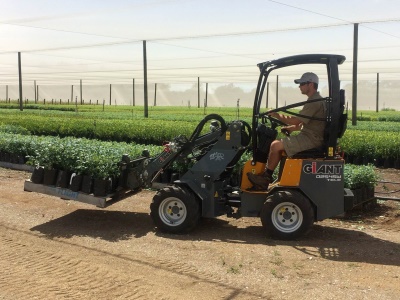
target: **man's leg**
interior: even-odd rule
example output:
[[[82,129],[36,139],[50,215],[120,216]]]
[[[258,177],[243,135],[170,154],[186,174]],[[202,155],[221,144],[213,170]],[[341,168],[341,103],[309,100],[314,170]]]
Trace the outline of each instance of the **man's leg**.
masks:
[[[251,183],[260,189],[267,189],[270,182],[272,182],[272,175],[282,156],[282,152],[284,151],[284,147],[281,140],[276,140],[271,143],[271,145],[267,163],[267,167],[265,171],[258,175],[250,173],[251,172],[247,173],[249,179]]]
[[[267,170],[269,170],[273,172],[279,163],[282,157],[282,153],[284,150],[284,146],[282,141],[280,140],[274,140],[271,145],[267,163]]]

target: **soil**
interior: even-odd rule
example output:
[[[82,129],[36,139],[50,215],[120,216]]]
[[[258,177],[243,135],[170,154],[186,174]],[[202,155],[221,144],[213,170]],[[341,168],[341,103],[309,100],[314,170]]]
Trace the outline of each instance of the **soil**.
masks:
[[[142,191],[103,209],[87,204],[23,190],[25,180],[30,178],[31,173],[0,168],[0,299],[202,299],[399,299],[400,291],[400,201],[378,201],[377,205],[354,211],[346,216],[315,223],[311,232],[305,237],[296,241],[282,241],[265,238],[259,218],[246,218],[236,219],[224,217],[203,220],[194,231],[186,235],[171,235],[157,232],[149,215],[149,206],[155,191]],[[400,183],[400,171],[392,169],[379,169],[382,180]],[[385,183],[378,186],[375,191],[386,193],[400,189],[400,185]],[[378,195],[388,197],[400,197],[398,192]]]

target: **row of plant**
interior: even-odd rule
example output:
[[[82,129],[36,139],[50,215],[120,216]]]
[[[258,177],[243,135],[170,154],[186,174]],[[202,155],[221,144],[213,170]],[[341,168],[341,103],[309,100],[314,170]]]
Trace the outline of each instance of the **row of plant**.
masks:
[[[23,115],[17,116],[0,115],[0,123],[23,127],[27,129],[34,135],[42,135],[66,137],[69,136],[93,139],[97,139],[105,141],[132,142],[143,144],[159,144],[181,134],[190,135],[197,125],[197,122],[174,121],[166,121],[147,119],[134,119],[130,120],[108,119],[82,119],[50,117]]]
[[[356,125],[355,126],[348,124],[348,129],[353,130],[359,130],[378,131],[399,132],[400,132],[400,124],[396,122],[392,122],[374,121],[358,121]]]
[[[65,111],[73,111],[76,109],[72,106],[70,105],[67,107],[58,105],[46,105],[28,104],[24,103],[23,106],[24,109],[37,110],[46,110]],[[17,103],[11,102],[13,103],[6,104],[8,103],[4,103],[0,104],[0,108],[11,109],[20,109],[20,105]]]
[[[352,207],[359,205],[374,198],[375,187],[379,178],[377,174],[375,173],[373,165],[370,164],[366,165],[358,165],[346,164],[344,168],[344,178],[345,188],[351,189],[354,195]]]
[[[31,117],[33,116],[26,117],[22,116],[18,118],[7,119],[2,117],[0,119],[6,120],[5,125],[12,125],[15,127],[21,127],[35,135],[50,135],[64,137],[71,136],[108,141],[127,142],[132,142],[140,144],[146,144],[161,145],[162,142],[170,140],[179,135],[183,135],[190,136],[197,125],[197,122],[174,121],[156,121],[148,119],[122,120],[90,120],[86,119],[80,120],[69,120],[65,118],[60,119],[56,118],[43,118],[39,116]],[[347,162],[358,164],[374,163],[378,166],[395,167],[400,169],[400,136],[399,131],[359,130],[354,130],[350,126],[340,142],[341,148],[345,153]]]
[[[400,136],[399,132],[367,131],[369,130],[347,130],[345,134],[340,141],[340,145],[345,154],[346,161],[350,163],[359,164],[365,164],[372,163],[379,167],[391,167],[400,168]]]
[[[400,122],[400,117],[399,113],[394,110],[386,110],[388,111],[373,112],[369,111],[365,112],[361,112],[357,114],[357,120],[360,121],[371,121],[396,122]]]
[[[23,106],[25,112],[27,111],[32,114],[49,115],[56,115],[60,116],[64,114],[74,114],[82,118],[116,118],[123,119],[140,118],[144,116],[144,106],[107,105],[103,107],[102,105],[74,105],[28,104]],[[251,118],[252,114],[252,109],[248,107],[240,107],[238,112],[238,107],[216,107],[202,108],[193,107],[189,108],[185,106],[173,107],[175,106],[148,106],[148,118],[152,118],[160,120],[170,120],[174,121],[183,120],[189,121],[194,120],[200,120],[202,115],[212,113],[217,113],[229,118],[236,118],[239,111],[240,118],[245,119]],[[356,118],[358,122],[378,122],[382,123],[389,122],[400,122],[400,114],[396,110],[376,111],[358,111]],[[1,113],[14,113],[20,109],[19,103],[1,103],[0,106]],[[349,119],[352,119],[352,112],[348,111]]]
[[[28,102],[23,104],[23,109],[49,111],[70,111],[89,112],[93,113],[98,112],[103,114],[109,112],[116,112],[119,114],[125,112],[137,112],[143,116],[144,107],[141,105],[105,105],[83,104],[79,102],[75,106],[75,102],[70,104],[54,102],[53,105],[50,101],[45,104]],[[148,109],[152,116],[153,115],[163,114],[165,118],[168,117],[168,112],[185,115],[187,111],[191,111],[192,114],[197,114],[196,111],[201,114],[208,109],[212,109],[215,114],[217,110],[223,111],[225,116],[232,114],[232,115],[236,115],[237,111],[237,107],[213,107],[204,109],[204,107],[198,108],[194,106],[190,107],[184,106],[149,106]],[[358,110],[356,117],[358,121],[384,121],[400,122],[400,114],[394,109],[383,109],[379,111],[365,110]],[[11,101],[11,103],[0,102],[0,109],[20,110],[20,106],[18,101]],[[240,113],[249,116],[252,114],[252,108],[248,107],[240,107]],[[352,118],[352,111],[349,109],[349,117]]]
[[[76,138],[70,137],[64,138],[44,136],[22,135],[20,134],[0,132],[0,157],[4,161],[5,157],[17,156],[24,159],[25,164],[44,167],[46,169],[56,169],[63,170],[83,175],[87,174],[96,178],[119,177],[119,170],[117,165],[123,154],[127,154],[133,157],[139,157],[144,149],[148,149],[152,156],[162,150],[162,146],[143,145],[113,142],[106,142],[81,138]]]
[[[10,124],[23,127],[35,135],[48,135],[64,137],[70,136],[111,141],[133,142],[143,144],[153,144],[160,145],[163,141],[170,140],[174,137],[181,134],[189,136],[198,123],[203,117],[203,110],[195,108],[190,109],[183,107],[150,107],[150,118],[142,118],[143,107],[113,106],[107,107],[108,113],[92,109],[93,105],[83,105],[79,107],[84,111],[79,113],[62,111],[30,110],[20,111],[13,109],[0,109],[0,124]],[[400,124],[396,122],[359,121],[355,127],[350,125],[341,141],[342,150],[346,152],[346,161],[358,164],[374,163],[378,166],[399,167],[400,148],[399,141]],[[227,121],[235,119],[237,111],[232,108],[212,108],[212,112],[222,115]],[[366,112],[362,114],[371,118],[396,116],[396,112],[390,111],[386,112]],[[250,122],[251,111],[247,109],[242,109],[240,118]]]
[[[148,149],[152,156],[162,151],[163,147],[159,146],[142,145],[112,142],[105,142],[80,138],[41,137],[21,134],[0,132],[0,158],[4,158],[5,153],[18,155],[25,158],[25,163],[35,166],[41,166],[47,169],[58,169],[73,172],[77,174],[85,174],[93,176],[95,178],[118,177],[120,175],[118,165],[123,154],[127,154],[131,157],[139,157],[144,149]],[[373,186],[377,179],[373,170],[373,165],[363,166],[345,165],[345,171],[346,187],[353,189],[359,188],[361,186]],[[245,153],[238,164],[243,164],[246,160],[250,158],[251,153]],[[240,166],[235,169],[239,172]]]
[[[0,133],[0,160],[15,163],[26,163],[35,166],[31,179],[35,183],[50,185],[55,185],[62,188],[68,188],[74,192],[81,191],[88,194],[92,193],[96,196],[104,196],[115,191],[120,173],[118,165],[123,154],[128,154],[131,158],[140,156],[144,148],[148,148],[151,156],[162,151],[162,147],[156,146],[151,147],[147,146],[113,142],[104,142],[79,138],[40,137],[15,133]],[[354,194],[354,206],[374,197],[374,187],[378,179],[372,165],[360,166],[345,164],[344,179],[345,187],[351,189]],[[234,169],[233,179],[237,179],[239,185],[241,168],[251,156],[249,152],[243,155]],[[173,165],[166,175],[174,173],[182,174],[186,171],[188,166]],[[170,182],[170,178],[164,178],[165,181]]]
[[[10,115],[21,114],[48,116],[52,116],[83,119],[81,118],[98,119],[96,118],[106,119],[121,119],[144,118],[144,106],[106,106],[104,111],[96,106],[91,106],[83,105],[75,107],[58,105],[56,106],[50,106],[51,109],[46,106],[36,105],[32,107],[26,107],[23,111],[19,111],[19,106],[13,106],[13,109],[6,109],[4,105],[0,105],[0,113]],[[237,115],[237,108],[229,107],[198,108],[155,106],[150,106],[148,109],[148,118],[150,119],[174,121],[200,121],[205,114],[214,113],[220,114],[227,118],[235,118]],[[240,116],[246,118],[251,118],[252,114],[252,109],[248,108],[240,108]]]
[[[205,113],[210,113],[219,114],[227,120],[237,119],[239,114],[241,119],[251,123],[252,111],[248,108],[241,108],[239,113],[236,108],[211,108],[206,112],[201,108],[194,108],[190,109],[181,107],[149,107],[148,118],[144,118],[143,107],[134,106],[136,107],[119,106],[117,107],[108,107],[106,112],[88,109],[87,108],[79,110],[79,112],[58,110],[36,109],[28,109],[21,111],[14,109],[0,109],[0,122],[7,123],[22,118],[36,118],[35,121],[47,122],[48,118],[55,118],[50,121],[66,122],[62,120],[74,122],[79,120],[86,119],[90,122],[109,119],[117,121],[128,120],[152,120],[163,121],[186,122],[192,122],[197,123],[203,118]],[[349,124],[349,129],[360,130],[389,131],[400,131],[400,127],[397,122],[377,121],[376,118],[374,120],[362,121],[358,121],[356,127]],[[378,115],[384,119],[390,119],[392,115]],[[397,112],[393,117],[400,117]],[[41,117],[46,120],[40,120]]]

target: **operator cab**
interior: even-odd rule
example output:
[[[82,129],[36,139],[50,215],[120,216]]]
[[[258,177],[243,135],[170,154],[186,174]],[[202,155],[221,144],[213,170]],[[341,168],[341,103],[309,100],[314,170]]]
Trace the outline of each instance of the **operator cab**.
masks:
[[[298,55],[279,59],[258,64],[260,71],[260,76],[256,92],[253,110],[252,133],[253,158],[254,162],[265,162],[270,148],[266,148],[265,135],[265,123],[269,121],[268,127],[273,130],[266,135],[271,139],[275,139],[277,135],[276,127],[285,125],[275,119],[268,117],[268,113],[273,112],[282,112],[293,116],[300,115],[291,109],[298,109],[306,103],[306,101],[298,102],[284,106],[261,113],[260,111],[263,98],[263,94],[269,80],[271,73],[278,74],[276,81],[278,82],[279,76],[284,78],[290,83],[286,89],[293,88],[293,78],[307,71],[311,71],[319,75],[321,79],[318,89],[324,97],[313,101],[325,101],[327,110],[325,125],[325,136],[324,145],[319,148],[309,149],[295,154],[291,158],[318,158],[333,159],[337,151],[337,144],[338,140],[344,133],[346,129],[347,113],[344,113],[345,107],[345,91],[340,89],[340,84],[338,70],[338,66],[344,62],[345,57],[340,55],[322,54],[308,54],[306,55]],[[297,100],[303,95],[295,94]],[[286,80],[285,84],[281,84],[282,88],[286,88]],[[271,106],[266,103],[266,107]],[[288,99],[284,102],[289,101],[292,99]]]

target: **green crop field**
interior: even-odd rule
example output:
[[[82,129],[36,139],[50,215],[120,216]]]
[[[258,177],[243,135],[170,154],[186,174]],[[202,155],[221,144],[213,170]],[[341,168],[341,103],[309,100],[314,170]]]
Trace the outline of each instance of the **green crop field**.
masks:
[[[252,110],[248,108],[224,108],[152,107],[148,107],[148,117],[144,117],[144,108],[140,106],[113,106],[87,105],[36,105],[26,105],[24,110],[20,111],[17,104],[3,104],[0,109],[0,126],[12,126],[25,129],[33,135],[44,136],[70,137],[151,145],[159,145],[179,135],[190,136],[200,121],[207,114],[219,114],[228,122],[236,119],[240,119],[251,123]],[[397,111],[384,111],[378,112],[362,111],[357,114],[357,125],[353,126],[349,120],[347,130],[340,142],[341,149],[345,152],[347,160],[354,163],[375,163],[382,165],[386,159],[392,166],[400,157],[400,119]]]

